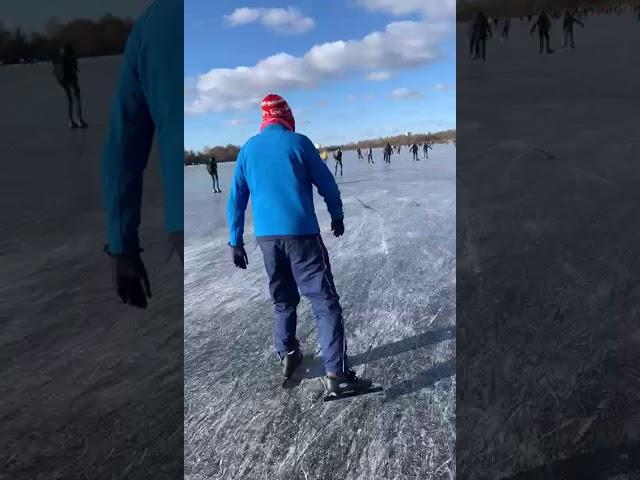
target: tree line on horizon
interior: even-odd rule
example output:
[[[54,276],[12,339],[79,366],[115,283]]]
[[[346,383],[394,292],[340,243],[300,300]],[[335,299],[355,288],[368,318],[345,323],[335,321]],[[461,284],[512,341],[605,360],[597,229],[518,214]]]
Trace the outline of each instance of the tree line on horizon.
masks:
[[[456,130],[448,130],[440,132],[421,134],[401,135],[390,137],[381,137],[377,139],[366,140],[340,145],[323,146],[318,150],[336,151],[339,147],[343,150],[354,150],[358,148],[366,149],[370,146],[373,148],[381,148],[388,143],[394,146],[402,146],[415,144],[422,144],[426,142],[439,144],[455,142],[456,138]],[[212,156],[219,162],[231,162],[235,161],[240,150],[239,146],[229,144],[228,146],[205,147],[200,151],[188,150],[184,150],[184,165],[187,166],[205,164],[208,158]]]
[[[54,59],[61,47],[68,43],[73,47],[78,57],[92,57],[118,55],[122,53],[133,24],[133,20],[129,18],[121,18],[108,14],[96,20],[86,19],[77,19],[62,23],[54,19],[48,20],[42,32],[34,32],[27,34],[22,28],[8,29],[0,21],[0,64],[34,63]]]

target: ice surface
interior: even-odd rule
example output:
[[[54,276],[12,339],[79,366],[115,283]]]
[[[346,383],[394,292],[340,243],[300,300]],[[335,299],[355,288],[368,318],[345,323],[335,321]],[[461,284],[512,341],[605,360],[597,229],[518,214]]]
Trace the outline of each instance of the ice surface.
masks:
[[[179,471],[181,460],[173,454],[182,444],[181,382],[182,378],[182,271],[178,262],[165,263],[166,253],[159,165],[155,152],[151,157],[146,178],[141,236],[154,295],[148,311],[135,311],[122,306],[112,290],[108,261],[102,250],[105,239],[104,213],[100,201],[99,166],[120,59],[115,57],[80,61],[80,78],[89,130],[68,131],[64,93],[53,78],[50,65],[0,67],[1,106],[0,135],[2,230],[0,237],[0,443],[0,471],[11,479],[55,478],[145,478],[150,467],[161,465],[166,472]]]
[[[348,348],[353,366],[386,388],[384,393],[324,404],[321,400],[320,365],[313,318],[306,300],[300,304],[298,331],[303,350],[311,359],[304,364],[306,379],[294,390],[281,390],[279,366],[272,353],[272,309],[261,253],[254,243],[250,213],[246,224],[249,267],[246,271],[235,268],[230,258],[225,217],[229,181],[235,164],[218,165],[223,194],[214,194],[204,165],[185,168],[185,474],[188,479],[343,479],[347,480],[447,478],[456,469],[453,456],[455,420],[455,146],[435,146],[428,159],[413,164],[407,148],[392,157],[392,165],[383,165],[381,151],[375,151],[375,166],[356,158],[355,152],[344,152],[344,177],[337,177],[345,208],[345,236],[336,239],[329,233],[330,219],[321,197],[316,195],[315,204],[345,314]]]
[[[469,61],[465,26],[458,24],[458,103],[465,113],[458,120],[458,170],[461,180],[458,184],[458,300],[465,310],[458,310],[458,390],[466,395],[458,405],[459,430],[457,447],[459,474],[463,479],[500,478],[606,446],[637,441],[640,382],[637,372],[623,365],[638,365],[640,344],[637,334],[638,303],[637,206],[640,198],[638,161],[640,157],[639,99],[640,65],[637,47],[640,41],[640,25],[634,13],[620,15],[589,15],[583,28],[575,27],[576,50],[563,49],[561,21],[555,21],[550,42],[556,53],[539,56],[537,35],[529,36],[527,23],[513,20],[511,38],[502,43],[497,35],[487,43],[487,63]],[[562,478],[589,478],[593,473],[583,476],[571,474]]]

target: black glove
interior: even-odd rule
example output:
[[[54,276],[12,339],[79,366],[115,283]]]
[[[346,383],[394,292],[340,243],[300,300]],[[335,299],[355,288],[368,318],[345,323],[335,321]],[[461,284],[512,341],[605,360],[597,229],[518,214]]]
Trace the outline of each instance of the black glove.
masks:
[[[335,237],[339,237],[343,235],[345,230],[343,220],[341,219],[339,220],[332,220],[331,225],[331,229],[333,232]]]
[[[147,299],[152,297],[148,275],[140,254],[130,254],[126,255],[111,255],[111,266],[114,285],[115,289],[123,304],[144,309],[148,307]]]
[[[184,231],[175,231],[169,233],[168,238],[168,250],[167,263],[171,258],[175,254],[177,255],[182,265],[184,265]]]
[[[235,266],[242,269],[246,269],[248,264],[248,258],[244,246],[231,246],[232,250],[232,254],[233,260]]]

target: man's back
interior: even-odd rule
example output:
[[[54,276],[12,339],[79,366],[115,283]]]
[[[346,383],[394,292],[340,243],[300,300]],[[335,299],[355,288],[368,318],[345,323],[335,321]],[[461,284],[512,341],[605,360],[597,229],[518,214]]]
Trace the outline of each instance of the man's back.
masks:
[[[243,209],[250,194],[253,207],[255,232],[255,236],[259,237],[315,234],[320,232],[314,209],[312,185],[316,185],[320,194],[324,197],[333,218],[342,218],[342,205],[338,188],[326,165],[321,159],[312,142],[305,136],[292,132],[280,125],[272,125],[267,127],[259,134],[248,140],[239,153],[229,200],[229,219],[232,245],[241,240],[243,219],[238,218],[238,211]]]

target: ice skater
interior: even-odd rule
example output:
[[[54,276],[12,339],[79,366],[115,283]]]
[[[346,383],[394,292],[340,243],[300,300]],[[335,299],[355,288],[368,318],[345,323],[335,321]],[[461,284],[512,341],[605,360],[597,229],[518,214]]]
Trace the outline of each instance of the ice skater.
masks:
[[[362,152],[360,147],[358,147],[357,150],[357,155],[359,160],[362,160],[363,158]]]
[[[373,157],[372,148],[371,144],[369,147],[367,156],[368,164],[373,164],[375,163]]]
[[[313,184],[324,199],[331,217],[331,229],[337,238],[344,234],[343,211],[340,193],[334,178],[309,139],[295,132],[295,119],[287,103],[280,95],[268,94],[261,103],[262,117],[261,132],[247,141],[239,153],[233,177],[228,206],[228,220],[233,261],[236,267],[246,269],[248,260],[243,241],[245,211],[251,194],[253,198],[254,234],[262,252],[275,312],[274,335],[275,351],[283,365],[284,387],[302,361],[303,355],[296,335],[297,309],[300,299],[299,291],[309,299],[316,319],[317,330],[326,374],[323,381],[330,396],[367,391],[372,385],[371,381],[358,378],[348,363],[343,315],[333,278],[328,253],[323,243],[313,201]]]
[[[483,12],[478,12],[476,19],[472,27],[472,31],[471,36],[473,40],[472,42],[473,52],[473,59],[476,60],[480,58],[484,61],[486,61],[486,40],[492,36],[492,32],[490,24]]]
[[[335,167],[335,172],[334,176],[337,176],[338,166],[340,167],[340,176],[343,176],[342,151],[340,147],[339,147],[335,153],[334,151]]]
[[[575,43],[574,38],[573,27],[574,23],[579,24],[583,29],[585,25],[567,10],[564,17],[563,21],[564,39],[564,48],[567,48],[569,46],[573,49],[575,49]]]
[[[384,148],[383,153],[383,159],[384,163],[389,164],[390,164],[392,152],[393,152],[393,149],[389,142],[387,143]]]
[[[172,0],[156,0],[134,24],[125,48],[117,91],[113,101],[110,130],[104,150],[102,164],[102,190],[107,219],[107,243],[104,250],[110,257],[113,279],[116,292],[123,303],[145,309],[151,294],[149,278],[141,256],[138,228],[141,220],[141,205],[143,190],[143,177],[155,131],[157,135],[164,193],[165,225],[168,235],[168,259],[176,254],[182,264],[184,247],[183,116],[183,100],[174,94],[183,88],[183,31],[175,26],[175,20],[183,15],[183,5]]]
[[[213,193],[221,193],[222,191],[219,184],[217,165],[217,161],[212,154],[207,160],[206,165],[207,170],[212,179],[213,189]]]
[[[419,156],[418,154],[419,150],[418,145],[414,143],[410,148],[410,150],[412,153],[413,157],[413,161],[419,161]]]
[[[428,159],[428,150],[433,148],[432,147],[428,142],[425,142],[423,146],[423,155],[425,159]]]
[[[539,37],[540,45],[539,53],[542,54],[545,49],[545,43],[546,45],[546,53],[549,54],[554,52],[550,46],[550,39],[549,34],[551,27],[551,21],[546,13],[542,12],[530,30],[531,35],[537,28]]]
[[[502,40],[504,41],[508,39],[510,34],[510,18],[506,17],[503,24],[502,31]]]
[[[68,122],[71,129],[84,128],[88,126],[83,117],[81,91],[80,91],[78,75],[79,71],[77,59],[72,46],[68,44],[61,49],[58,58],[53,60],[54,74],[56,79],[65,92],[67,103]]]

